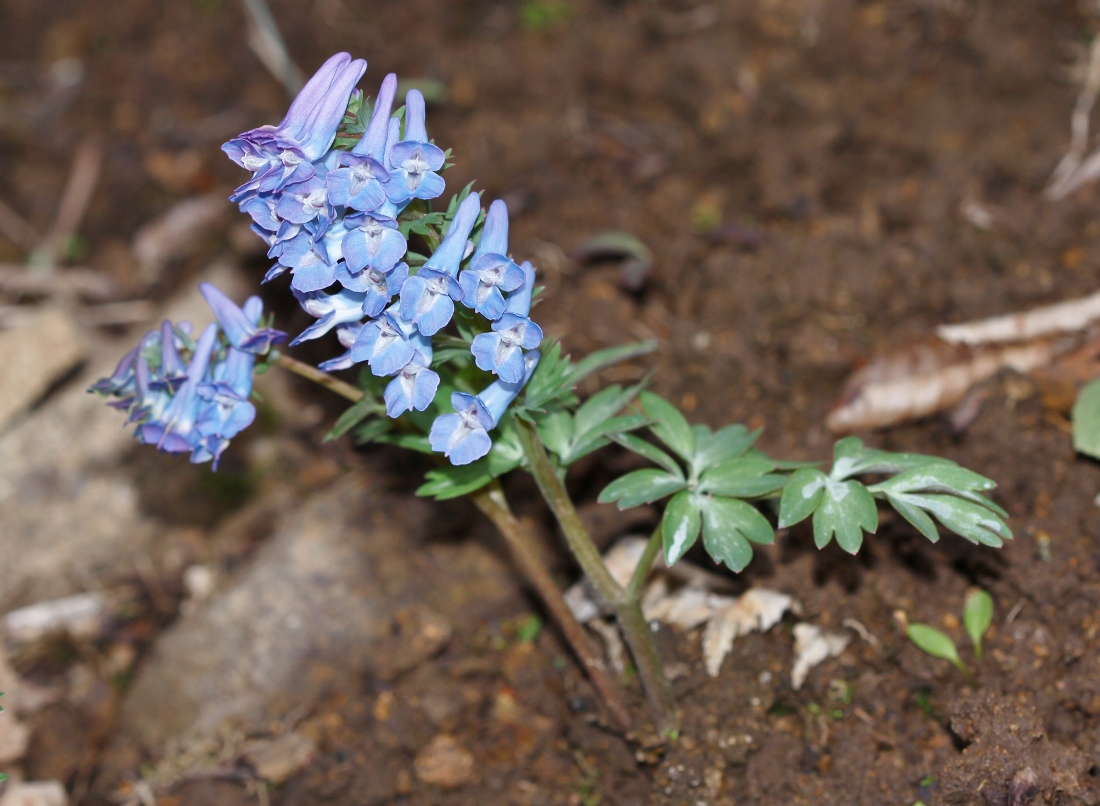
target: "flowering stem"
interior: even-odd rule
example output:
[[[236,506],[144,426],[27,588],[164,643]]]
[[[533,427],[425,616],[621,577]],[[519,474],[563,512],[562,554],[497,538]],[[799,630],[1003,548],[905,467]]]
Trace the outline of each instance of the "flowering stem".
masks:
[[[625,732],[631,729],[632,721],[617,685],[610,676],[598,652],[593,649],[586,634],[569,609],[560,590],[547,570],[529,535],[511,511],[499,483],[495,480],[487,486],[469,495],[470,499],[496,526],[508,544],[514,560],[541,598],[544,605],[579,659],[617,728]]]
[[[275,358],[273,363],[291,372],[316,383],[355,403],[363,397],[363,392],[355,387],[329,374],[317,369],[312,366],[279,352]]]
[[[632,727],[632,721],[616,684],[610,676],[598,653],[592,648],[583,629],[566,604],[561,592],[542,562],[535,543],[512,513],[499,483],[495,480],[488,486],[469,494],[470,499],[497,527],[504,537],[521,572],[538,594],[551,617],[556,623],[581,663],[617,728],[627,733]],[[315,382],[354,403],[364,397],[361,390],[309,365],[280,353],[273,362],[289,371]]]
[[[557,475],[534,426],[517,418],[517,429],[533,476],[562,529],[570,549],[598,594],[614,609],[619,625],[628,644],[659,732],[664,735],[675,732],[679,725],[678,713],[648,624],[643,616],[636,592],[623,588],[611,576],[597,548],[584,526],[562,482]]]

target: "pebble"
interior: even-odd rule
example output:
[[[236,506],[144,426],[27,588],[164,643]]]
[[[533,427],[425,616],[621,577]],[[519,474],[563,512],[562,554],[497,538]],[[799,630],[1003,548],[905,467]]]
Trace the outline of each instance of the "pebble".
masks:
[[[440,734],[419,752],[414,761],[414,768],[416,776],[420,781],[443,789],[456,789],[474,780],[475,760],[471,753],[464,748],[451,736]]]

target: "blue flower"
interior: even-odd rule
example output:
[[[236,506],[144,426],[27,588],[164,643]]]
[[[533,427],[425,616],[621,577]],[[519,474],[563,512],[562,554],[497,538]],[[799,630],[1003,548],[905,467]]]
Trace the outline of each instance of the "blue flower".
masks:
[[[351,349],[352,357],[356,363],[367,362],[375,376],[386,376],[394,374],[406,365],[412,359],[416,349],[411,338],[416,330],[412,323],[404,321],[396,315],[395,306],[391,308],[376,319],[365,324]]]
[[[134,395],[136,390],[135,363],[142,348],[141,344],[127,352],[119,362],[111,376],[101,379],[91,386],[88,391],[104,397],[112,397],[117,399],[109,401],[108,405],[124,411],[128,410],[134,401]]]
[[[342,263],[337,266],[336,278],[345,289],[366,294],[362,306],[362,314],[371,318],[377,317],[401,288],[408,275],[408,265],[400,262],[386,273],[369,268],[357,273],[350,272],[346,264]]]
[[[543,337],[542,329],[528,317],[535,278],[534,267],[528,262],[524,262],[521,270],[525,277],[523,284],[508,297],[505,312],[491,326],[493,332],[480,334],[474,337],[471,348],[477,367],[492,372],[506,382],[518,382],[524,374],[523,350],[532,350],[539,346]]]
[[[192,462],[213,460],[215,465],[231,439],[252,422],[256,408],[249,402],[256,355],[267,353],[272,345],[286,338],[284,333],[260,327],[263,312],[261,299],[251,296],[241,309],[214,286],[204,283],[199,288],[219,320],[206,327],[196,343],[191,341],[191,327],[187,322],[174,326],[166,320],[158,330],[146,333],[138,347],[126,355],[110,378],[101,380],[88,390],[116,398],[113,406],[130,410],[129,422],[137,424],[136,439],[172,453],[191,452]]]
[[[536,351],[525,355],[525,372],[519,383],[508,383],[498,379],[478,395],[456,392],[452,394],[451,403],[456,413],[442,415],[434,421],[429,436],[429,442],[433,450],[444,454],[454,465],[465,465],[483,457],[489,452],[492,442],[487,432],[497,425],[509,406],[529,380],[542,356]]]
[[[262,191],[279,190],[289,183],[309,179],[314,173],[313,163],[325,154],[332,142],[337,128],[345,112],[352,90],[366,70],[366,61],[352,59],[348,53],[339,53],[327,60],[296,97],[279,126],[262,126],[244,133],[223,145],[222,149],[237,164],[255,174],[253,180],[245,185]]]
[[[409,90],[406,97],[405,116],[405,139],[392,146],[387,165],[391,175],[389,182],[384,187],[391,201],[400,203],[413,198],[430,199],[438,197],[445,189],[445,182],[436,172],[442,168],[445,161],[445,154],[441,149],[429,142],[425,126],[425,102],[420,90]]]
[[[462,293],[459,285],[449,273],[422,268],[417,275],[408,278],[401,287],[400,311],[403,318],[413,323],[424,336],[432,336],[448,324],[454,312],[454,300],[461,299]]]
[[[159,449],[172,453],[189,452],[195,449],[197,442],[197,434],[193,432],[200,413],[201,400],[197,392],[199,384],[204,380],[219,331],[216,324],[210,324],[204,330],[199,339],[187,370],[186,379],[172,397],[162,416],[150,415],[148,420],[139,426],[137,436],[142,443],[155,445]]]
[[[347,232],[342,221],[338,221],[322,231],[313,229],[313,224],[305,226],[292,238],[282,244],[278,256],[280,264],[291,267],[293,276],[291,287],[302,292],[317,291],[331,286],[336,280],[337,265],[342,257],[342,240]]]
[[[390,114],[397,85],[397,76],[391,73],[383,81],[366,132],[350,153],[344,152],[338,155],[336,167],[326,177],[331,203],[362,211],[372,211],[384,204],[387,198],[383,185],[391,180],[390,173],[380,161],[384,156]]]
[[[407,244],[394,219],[374,212],[368,212],[345,217],[344,224],[348,230],[342,241],[342,254],[350,270],[357,272],[365,268],[370,268],[386,273],[405,255]]]
[[[195,426],[199,436],[192,451],[191,462],[196,463],[213,460],[213,468],[216,472],[220,458],[230,441],[254,421],[256,413],[255,407],[248,399],[251,393],[255,355],[230,346],[226,359],[213,368],[214,381],[197,385],[197,393],[204,402]]]
[[[418,351],[387,386],[384,395],[388,416],[395,418],[409,410],[423,411],[432,403],[440,382],[439,375],[429,368],[430,358]]]
[[[306,180],[288,185],[279,196],[274,212],[280,219],[296,224],[305,224],[319,218],[327,224],[335,218],[335,210],[328,198],[328,190],[325,180],[315,175]]]
[[[406,280],[401,290],[401,313],[404,318],[416,324],[421,333],[428,336],[434,335],[450,321],[454,308],[453,300],[461,299],[462,291],[455,279],[465,253],[467,241],[480,212],[480,198],[472,194],[460,205],[442,242],[421,268],[417,275]]]
[[[221,291],[211,284],[203,282],[199,286],[199,290],[213,312],[218,323],[230,344],[236,349],[253,354],[266,354],[272,345],[285,341],[288,335],[284,332],[267,328],[257,329],[262,313],[262,302],[259,297],[254,296],[246,300],[243,310]]]
[[[349,291],[345,289],[331,295],[317,291],[306,293],[293,291],[301,307],[310,315],[319,319],[293,340],[290,346],[295,346],[305,341],[317,338],[329,332],[332,328],[342,324],[360,321],[363,317],[362,309],[366,294]]]
[[[463,292],[463,302],[490,320],[497,320],[506,309],[502,291],[513,291],[524,283],[524,272],[506,255],[508,238],[508,214],[505,202],[496,199],[490,206],[484,225],[480,242],[469,267],[460,274],[459,282]]]
[[[351,154],[369,156],[381,162],[385,160],[388,135],[393,101],[396,94],[398,82],[396,74],[390,73],[383,79],[367,129],[361,139],[352,149]]]
[[[429,436],[430,445],[434,451],[443,453],[454,465],[465,465],[483,457],[489,452],[492,442],[487,432],[495,425],[490,414],[477,396],[455,391],[450,400],[455,412],[438,417],[433,423]]]

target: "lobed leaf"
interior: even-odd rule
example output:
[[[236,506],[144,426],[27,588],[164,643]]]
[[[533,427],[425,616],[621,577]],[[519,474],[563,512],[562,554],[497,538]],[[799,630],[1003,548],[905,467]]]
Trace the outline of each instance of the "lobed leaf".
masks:
[[[373,415],[385,412],[385,407],[368,394],[355,403],[341,414],[331,430],[324,438],[325,442],[331,441],[343,436],[357,426],[360,422]]]
[[[818,548],[824,548],[835,534],[838,545],[845,551],[852,554],[857,553],[862,544],[864,531],[873,533],[877,530],[878,520],[877,506],[872,495],[862,483],[852,480],[839,482],[829,478],[825,484],[821,501],[813,516],[814,538]]]
[[[692,470],[697,475],[708,469],[740,456],[750,449],[763,430],[761,429],[750,431],[745,425],[735,424],[724,427],[713,433],[706,426],[700,425],[692,426],[695,433],[695,452],[691,462]]]
[[[664,468],[670,473],[682,478],[683,474],[679,465],[673,458],[659,448],[635,435],[626,433],[608,434],[613,441]]]
[[[685,490],[678,493],[669,501],[662,519],[662,531],[665,561],[667,566],[673,565],[692,547],[698,538],[701,526],[701,515],[698,496]]]
[[[706,497],[701,500],[703,542],[708,553],[716,562],[723,563],[736,572],[742,571],[752,559],[753,551],[749,543],[768,544],[774,542],[775,533],[771,525],[755,507],[737,499],[718,497]]]
[[[775,467],[775,463],[767,458],[752,456],[745,456],[724,462],[704,472],[700,478],[698,488],[700,492],[739,498],[750,498],[768,494],[784,487],[787,481],[785,476],[770,473]]]
[[[951,461],[940,457],[911,453],[893,453],[865,447],[863,441],[855,437],[847,437],[837,441],[834,447],[834,463],[829,475],[835,480],[840,481],[858,475],[869,473],[896,473],[918,467],[934,464],[954,465]]]
[[[627,360],[649,354],[656,350],[658,344],[656,340],[651,339],[639,342],[623,344],[595,351],[579,361],[573,367],[571,373],[571,381],[574,386],[587,377],[597,372]]]
[[[620,510],[653,502],[684,489],[687,483],[682,477],[673,475],[663,470],[648,468],[629,473],[612,482],[600,494],[597,500],[601,503],[615,502]]]
[[[804,468],[797,471],[787,479],[781,498],[780,505],[779,528],[787,528],[804,520],[814,513],[821,501],[828,478],[823,472],[815,468]]]
[[[642,392],[640,396],[644,412],[653,422],[650,429],[664,444],[686,461],[691,461],[695,450],[695,438],[691,426],[677,408],[656,394],[649,392]]]

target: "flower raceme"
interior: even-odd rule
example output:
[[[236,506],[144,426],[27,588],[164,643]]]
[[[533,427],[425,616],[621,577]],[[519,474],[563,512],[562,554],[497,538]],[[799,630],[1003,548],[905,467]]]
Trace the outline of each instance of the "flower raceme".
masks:
[[[131,413],[128,422],[136,424],[135,439],[171,453],[190,453],[192,463],[212,461],[215,469],[229,442],[255,419],[255,409],[250,399],[256,357],[268,354],[272,346],[286,339],[282,332],[262,327],[262,301],[252,296],[241,309],[213,285],[205,283],[199,286],[217,321],[204,328],[197,340],[193,340],[190,322],[174,325],[166,320],[159,329],[145,335],[139,345],[125,355],[110,378],[100,380],[88,390],[109,398],[112,406]]]
[[[365,362],[374,377],[389,379],[382,395],[389,418],[409,412],[439,411],[430,432],[430,444],[459,465],[484,457],[492,443],[489,435],[534,372],[543,333],[529,317],[535,279],[532,264],[517,265],[508,255],[508,209],[503,201],[493,201],[483,217],[480,196],[463,192],[445,213],[431,213],[429,203],[443,193],[447,154],[427,136],[425,99],[415,88],[405,95],[403,108],[395,109],[397,75],[386,75],[371,106],[355,88],[367,65],[343,52],[326,61],[298,95],[280,125],[255,127],[224,144],[223,152],[252,175],[229,197],[252,219],[252,228],[266,243],[273,263],[262,283],[290,273],[290,287],[302,308],[317,321],[293,340],[291,346],[335,332],[346,352],[319,365],[325,371],[343,370]],[[253,297],[241,309],[211,285],[201,288],[219,323],[192,343],[189,326],[165,324],[124,357],[115,373],[92,387],[139,424],[137,438],[172,452],[191,451],[192,461],[217,461],[230,439],[250,423],[255,413],[248,400],[256,355],[265,355],[285,334],[260,326],[260,301]],[[454,359],[454,336],[444,333],[456,316],[456,305],[465,309],[459,331],[471,352],[441,383],[433,341],[447,338],[452,348],[442,362]],[[437,227],[437,246],[424,256],[409,252],[409,223],[420,219]],[[466,390],[479,373],[465,373],[458,383],[451,376],[470,365],[495,376],[478,395]]]

